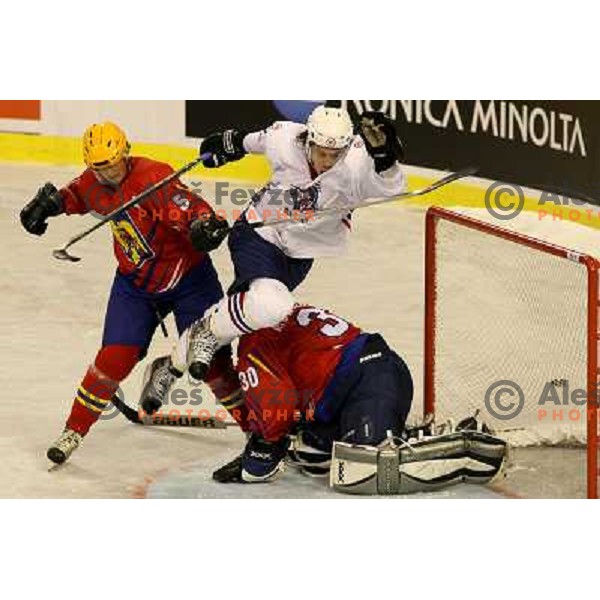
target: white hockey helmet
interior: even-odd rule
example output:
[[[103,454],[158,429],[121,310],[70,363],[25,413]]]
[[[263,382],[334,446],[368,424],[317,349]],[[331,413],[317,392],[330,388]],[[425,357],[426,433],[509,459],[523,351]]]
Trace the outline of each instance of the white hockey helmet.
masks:
[[[321,105],[314,109],[307,121],[307,145],[313,143],[324,148],[340,149],[345,148],[350,145],[354,137],[354,127],[349,114],[345,109],[328,107]]]

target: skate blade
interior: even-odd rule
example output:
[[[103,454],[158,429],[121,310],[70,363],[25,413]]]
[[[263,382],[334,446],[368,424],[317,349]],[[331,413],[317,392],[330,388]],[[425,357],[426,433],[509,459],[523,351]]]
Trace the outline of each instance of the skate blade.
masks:
[[[54,472],[64,467],[67,463],[67,461],[64,462],[59,464],[57,463],[51,463],[47,470],[48,470],[49,474],[50,472]]]

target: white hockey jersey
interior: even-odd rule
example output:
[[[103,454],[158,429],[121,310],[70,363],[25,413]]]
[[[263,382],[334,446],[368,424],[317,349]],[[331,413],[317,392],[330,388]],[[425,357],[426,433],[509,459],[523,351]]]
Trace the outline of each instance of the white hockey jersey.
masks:
[[[350,215],[353,207],[372,198],[393,197],[406,191],[406,180],[400,165],[396,164],[382,174],[378,174],[360,136],[356,136],[346,154],[328,171],[313,180],[308,162],[304,144],[296,138],[307,129],[304,125],[291,122],[276,122],[266,130],[246,135],[243,142],[246,152],[265,155],[270,163],[273,174],[271,182],[256,194],[245,217],[251,222],[276,218],[285,207],[292,208],[289,203],[293,199],[295,208],[306,210],[336,207],[349,209],[347,214],[323,216],[304,223],[288,221],[274,227],[266,227],[256,230],[262,237],[277,246],[287,255],[294,258],[313,258],[339,255],[345,251],[350,230]]]

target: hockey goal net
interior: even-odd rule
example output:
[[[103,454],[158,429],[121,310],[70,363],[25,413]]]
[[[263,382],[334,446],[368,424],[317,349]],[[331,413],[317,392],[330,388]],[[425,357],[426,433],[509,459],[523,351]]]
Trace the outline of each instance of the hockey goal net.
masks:
[[[580,447],[579,474],[567,469],[566,477],[580,477],[584,495],[598,497],[598,435],[596,394],[598,379],[598,262],[592,257],[442,208],[430,208],[426,217],[425,362],[424,413],[435,415],[436,422],[460,419],[479,411],[479,417],[514,447]]]

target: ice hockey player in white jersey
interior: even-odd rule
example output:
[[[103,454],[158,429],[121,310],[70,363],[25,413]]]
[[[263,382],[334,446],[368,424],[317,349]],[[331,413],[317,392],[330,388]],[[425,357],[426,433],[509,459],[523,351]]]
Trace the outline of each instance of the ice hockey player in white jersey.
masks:
[[[203,162],[206,167],[213,168],[241,159],[248,153],[265,155],[272,168],[272,180],[255,195],[251,203],[230,233],[228,243],[235,270],[235,280],[226,298],[211,309],[181,337],[180,344],[188,344],[187,365],[175,364],[170,365],[171,378],[160,372],[148,384],[144,393],[160,399],[178,373],[188,368],[194,378],[203,379],[216,351],[241,335],[280,323],[291,313],[295,302],[292,292],[307,276],[315,258],[339,255],[345,251],[353,207],[372,198],[393,197],[406,191],[406,179],[399,161],[403,158],[402,146],[391,121],[380,112],[364,112],[359,118],[357,133],[346,109],[319,106],[311,114],[306,125],[290,122],[277,122],[265,130],[252,133],[230,130],[208,136],[201,144],[200,152],[212,155]],[[214,248],[215,240],[227,236],[228,226],[224,220],[213,219],[196,223],[191,237],[196,249]],[[348,210],[341,213],[319,217],[303,222],[288,220],[274,226],[252,229],[248,222],[273,219],[285,209],[318,215],[319,210],[334,207]]]

